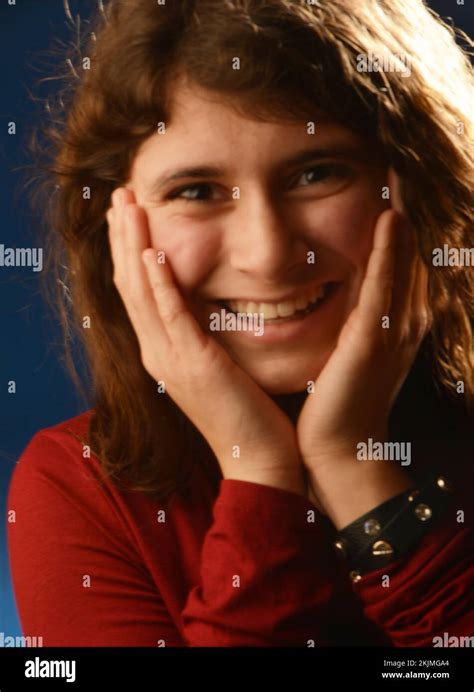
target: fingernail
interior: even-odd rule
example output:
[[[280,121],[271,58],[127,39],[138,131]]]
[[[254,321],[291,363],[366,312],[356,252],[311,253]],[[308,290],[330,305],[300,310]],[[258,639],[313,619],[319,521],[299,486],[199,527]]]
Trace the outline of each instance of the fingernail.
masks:
[[[124,205],[124,194],[123,189],[119,188],[118,188],[113,192],[112,197],[114,205],[116,205],[120,207]]]

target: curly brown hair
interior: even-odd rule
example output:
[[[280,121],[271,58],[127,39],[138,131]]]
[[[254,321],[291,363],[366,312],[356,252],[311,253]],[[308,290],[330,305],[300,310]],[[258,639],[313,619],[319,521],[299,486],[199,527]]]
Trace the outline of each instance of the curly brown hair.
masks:
[[[111,0],[105,5],[99,0],[98,9],[67,60],[69,75],[62,77],[49,121],[36,131],[32,144],[42,172],[32,200],[45,220],[50,271],[70,350],[74,326],[84,342],[91,373],[94,404],[88,438],[105,471],[115,482],[130,481],[133,487],[165,499],[188,480],[195,459],[206,454],[206,443],[167,394],[156,394],[156,386],[141,364],[137,339],[111,276],[113,272],[105,217],[113,190],[127,181],[134,156],[142,142],[156,132],[157,122],[168,122],[174,83],[181,76],[215,92],[248,117],[266,120],[312,118],[316,107],[353,131],[373,141],[401,177],[403,205],[417,230],[420,251],[430,271],[430,297],[434,320],[430,336],[435,382],[456,396],[456,383],[463,382],[465,407],[472,409],[474,395],[472,343],[473,273],[460,266],[432,267],[432,249],[443,246],[468,247],[471,239],[473,125],[469,113],[469,95],[472,88],[471,41],[442,22],[421,0],[164,0]],[[357,57],[388,52],[412,60],[409,80],[400,72],[358,71]],[[241,59],[241,70],[230,69],[235,55]],[[84,315],[90,317],[91,329],[82,329]],[[456,43],[456,32],[465,46]]]

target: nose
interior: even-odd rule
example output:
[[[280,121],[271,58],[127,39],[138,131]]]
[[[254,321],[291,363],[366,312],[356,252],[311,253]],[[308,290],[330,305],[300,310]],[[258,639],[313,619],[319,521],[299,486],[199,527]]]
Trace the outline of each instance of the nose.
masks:
[[[229,262],[233,268],[254,278],[270,282],[279,281],[286,277],[291,278],[291,272],[307,266],[307,252],[311,249],[298,229],[296,218],[290,219],[287,210],[282,209],[276,200],[272,200],[269,195],[254,188],[252,192],[245,192],[239,201],[238,208],[228,229],[229,233],[227,242]]]

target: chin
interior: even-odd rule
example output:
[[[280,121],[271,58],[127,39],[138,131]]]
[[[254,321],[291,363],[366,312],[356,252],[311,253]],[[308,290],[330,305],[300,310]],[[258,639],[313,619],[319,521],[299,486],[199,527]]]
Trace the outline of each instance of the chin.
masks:
[[[266,392],[271,395],[292,394],[308,390],[308,381],[315,381],[324,367],[333,349],[316,358],[312,353],[307,358],[301,357],[288,357],[282,360],[278,359],[265,363],[260,362],[255,364],[241,363],[241,365],[257,384]]]

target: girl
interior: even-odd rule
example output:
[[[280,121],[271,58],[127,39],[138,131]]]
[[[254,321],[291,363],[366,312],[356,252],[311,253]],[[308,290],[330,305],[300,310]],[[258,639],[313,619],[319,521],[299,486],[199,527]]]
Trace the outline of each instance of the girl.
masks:
[[[73,314],[87,349],[93,380],[94,409],[35,435],[14,474],[8,502],[18,519],[9,529],[11,567],[24,633],[43,636],[44,645],[193,646],[433,645],[437,636],[471,636],[474,628],[472,497],[472,269],[466,266],[434,267],[430,257],[437,247],[467,248],[470,243],[470,64],[449,29],[418,0],[335,0],[303,3],[286,0],[129,0],[109,3],[93,22],[93,32],[73,69],[75,82],[61,94],[65,114],[52,122],[47,185],[58,185],[49,205],[52,257],[63,299],[66,326]]]

